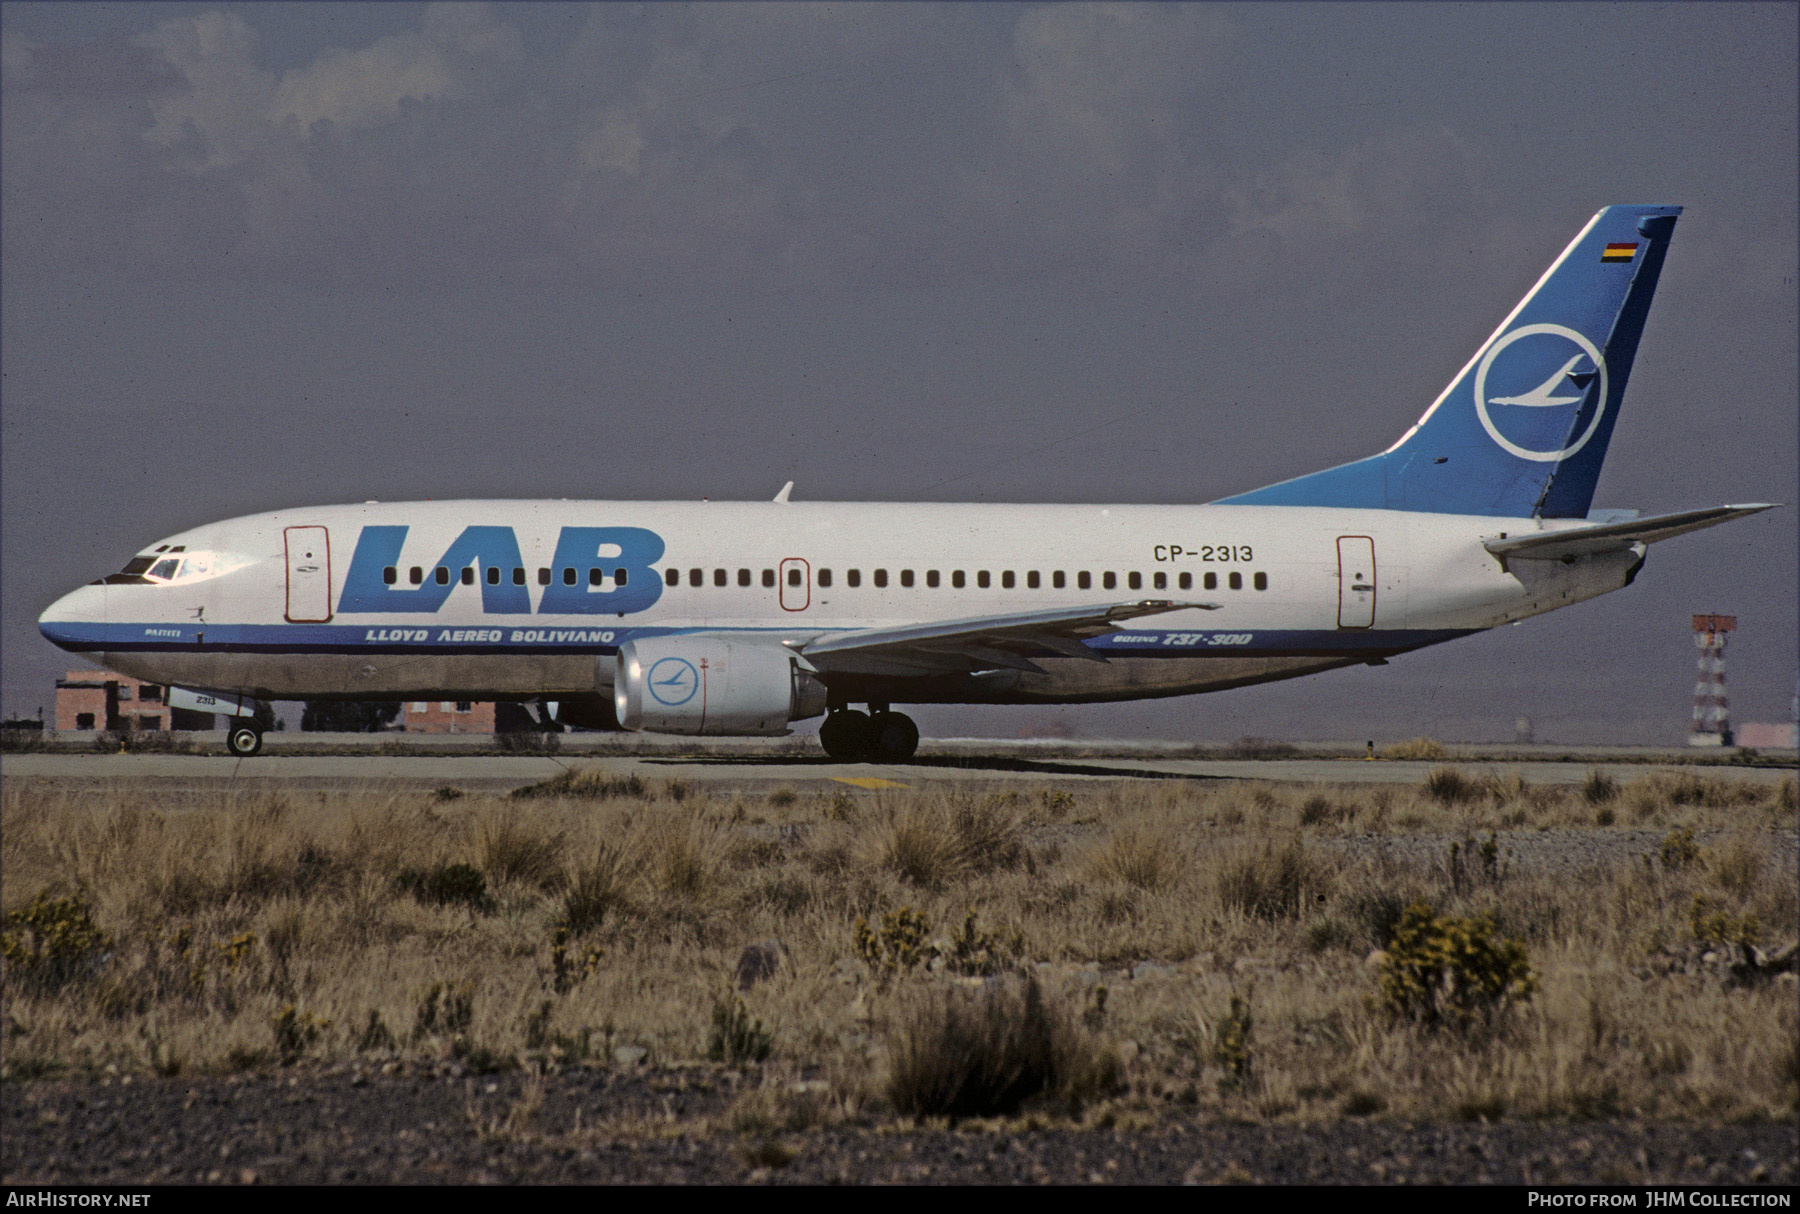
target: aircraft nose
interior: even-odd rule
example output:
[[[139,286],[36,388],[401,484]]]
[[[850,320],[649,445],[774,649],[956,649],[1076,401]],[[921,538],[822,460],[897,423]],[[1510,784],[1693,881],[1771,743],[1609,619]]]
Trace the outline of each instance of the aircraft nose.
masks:
[[[39,617],[39,630],[44,637],[61,648],[71,650],[94,648],[103,639],[100,635],[106,623],[106,590],[105,586],[87,585],[79,588],[53,602]]]

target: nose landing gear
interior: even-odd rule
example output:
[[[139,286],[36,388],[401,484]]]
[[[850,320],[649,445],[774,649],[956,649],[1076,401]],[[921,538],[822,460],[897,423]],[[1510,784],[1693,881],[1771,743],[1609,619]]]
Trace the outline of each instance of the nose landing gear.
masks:
[[[842,762],[902,762],[912,757],[917,749],[919,734],[916,724],[905,714],[891,711],[884,706],[872,706],[872,714],[845,708],[832,711],[821,725],[819,733],[820,742],[827,755]]]
[[[263,744],[263,731],[252,718],[234,718],[227,732],[227,746],[231,754],[240,758],[251,757],[259,753]]]

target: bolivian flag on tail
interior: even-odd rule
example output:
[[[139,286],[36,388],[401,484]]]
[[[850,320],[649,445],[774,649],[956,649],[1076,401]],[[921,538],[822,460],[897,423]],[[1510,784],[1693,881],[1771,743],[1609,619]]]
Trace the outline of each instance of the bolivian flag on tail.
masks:
[[[1638,247],[1636,242],[1628,243],[1609,243],[1605,245],[1602,254],[1601,262],[1627,262],[1633,259]]]

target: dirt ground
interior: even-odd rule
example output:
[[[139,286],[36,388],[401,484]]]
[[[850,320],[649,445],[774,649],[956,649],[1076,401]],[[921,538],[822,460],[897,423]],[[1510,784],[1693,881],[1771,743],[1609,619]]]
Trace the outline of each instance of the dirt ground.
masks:
[[[0,1094],[0,1184],[838,1183],[1163,1184],[1178,1183],[1481,1184],[1795,1183],[1800,1157],[1794,1124],[1475,1123],[1411,1125],[1374,1118],[1312,1125],[1216,1123],[1175,1106],[1132,1127],[1023,1122],[915,1126],[893,1122],[763,1135],[735,1132],[727,1110],[759,1075],[720,1068],[647,1069],[579,1070],[538,1079],[516,1073],[471,1077],[448,1067],[392,1074],[349,1070],[284,1071],[219,1078],[9,1082]]]

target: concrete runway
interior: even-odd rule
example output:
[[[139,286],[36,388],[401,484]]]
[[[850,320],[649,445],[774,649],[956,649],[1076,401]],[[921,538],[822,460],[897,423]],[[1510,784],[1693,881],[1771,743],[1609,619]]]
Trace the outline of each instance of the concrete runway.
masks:
[[[1417,785],[1445,761],[1366,761],[1350,758],[1305,758],[1262,760],[1145,757],[1141,754],[1071,758],[1037,757],[999,743],[993,753],[924,754],[904,764],[841,764],[819,756],[699,752],[606,756],[423,756],[356,754],[316,756],[269,754],[242,760],[227,756],[150,754],[12,754],[0,759],[0,775],[9,786],[32,781],[75,786],[129,782],[164,788],[233,782],[310,789],[364,788],[375,785],[415,788],[457,787],[469,792],[503,792],[549,778],[569,767],[597,767],[620,776],[636,775],[651,783],[677,779],[697,784],[764,791],[782,784],[797,787],[833,782],[864,788],[919,787],[946,783],[1148,781],[1171,779]],[[1518,771],[1529,784],[1578,785],[1596,768],[1623,784],[1656,770],[1683,771],[1674,765],[1643,762],[1482,761],[1453,759],[1448,762],[1471,776]],[[1792,769],[1721,766],[1690,769],[1703,777],[1774,784]]]

